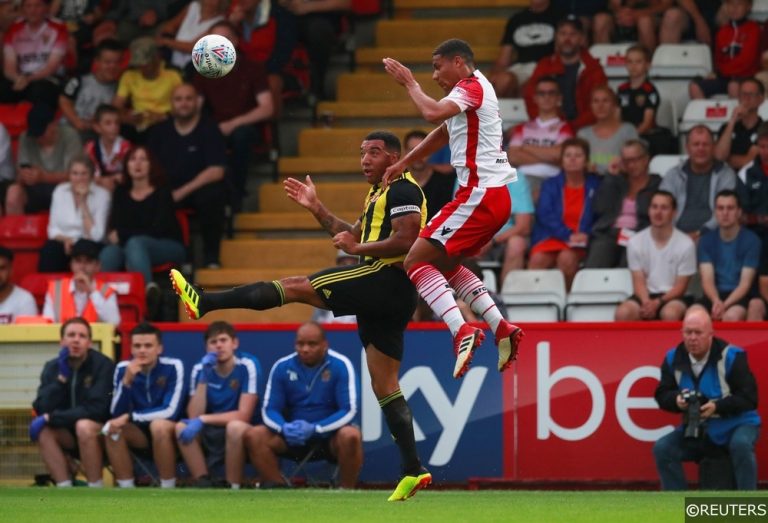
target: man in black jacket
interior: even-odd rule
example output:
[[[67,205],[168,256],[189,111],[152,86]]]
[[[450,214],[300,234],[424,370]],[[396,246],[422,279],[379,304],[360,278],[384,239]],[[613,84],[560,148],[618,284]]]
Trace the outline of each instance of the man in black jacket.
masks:
[[[114,364],[109,358],[90,348],[91,340],[91,327],[84,318],[76,317],[65,322],[61,328],[61,349],[58,357],[47,362],[41,374],[41,382],[33,406],[37,415],[31,423],[29,429],[30,439],[38,444],[43,461],[58,487],[73,486],[66,453],[79,454],[89,486],[101,487],[103,448],[100,433],[104,421],[108,419],[111,398]]]

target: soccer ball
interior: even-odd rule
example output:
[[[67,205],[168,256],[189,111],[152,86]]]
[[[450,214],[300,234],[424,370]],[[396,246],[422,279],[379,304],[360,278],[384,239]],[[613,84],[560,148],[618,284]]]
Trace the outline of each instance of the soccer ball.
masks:
[[[219,78],[224,76],[229,73],[234,66],[236,59],[236,52],[232,43],[226,37],[219,35],[212,34],[201,37],[194,46],[191,55],[193,65],[200,74],[208,78]]]

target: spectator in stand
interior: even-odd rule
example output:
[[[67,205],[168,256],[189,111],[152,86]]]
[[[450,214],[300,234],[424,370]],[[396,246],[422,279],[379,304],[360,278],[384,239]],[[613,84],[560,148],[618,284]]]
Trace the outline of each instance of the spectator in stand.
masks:
[[[87,142],[84,149],[94,166],[95,183],[112,192],[117,184],[121,183],[123,176],[124,157],[131,148],[131,143],[120,135],[120,114],[118,109],[112,105],[102,104],[97,109],[94,117],[93,128],[96,133],[96,138]]]
[[[277,2],[261,0],[233,0],[228,20],[236,29],[239,36],[238,56],[244,55],[254,62],[264,64],[266,68],[268,81],[275,106],[274,112],[275,118],[281,114],[282,93],[284,89],[300,91],[302,86],[291,86],[299,81],[289,76],[286,71],[297,43],[294,15]]]
[[[524,94],[528,114],[532,119],[539,115],[534,99],[534,95],[538,84],[538,79],[543,76],[554,76],[559,83],[562,96],[562,114],[574,130],[594,123],[595,117],[591,109],[591,94],[594,88],[608,83],[601,65],[587,50],[583,24],[579,18],[570,17],[559,20],[555,38],[555,53],[540,60],[525,87]]]
[[[169,12],[174,0],[113,0],[102,25],[108,28],[99,28],[104,31],[108,31],[115,35],[124,45],[139,37],[154,35],[162,22],[167,19]]]
[[[589,144],[585,140],[578,138],[571,138],[562,143],[561,173],[547,180],[542,184],[540,197],[536,207],[535,222],[531,239],[529,269],[547,269],[555,267],[563,272],[568,290],[585,254],[593,220],[592,201],[601,179],[595,174],[588,172]]]
[[[115,366],[108,357],[91,348],[91,327],[84,318],[75,317],[64,322],[60,329],[60,349],[57,358],[47,361],[42,371],[37,396],[33,403],[36,416],[30,424],[29,431],[31,440],[37,443],[44,463],[57,487],[72,487],[72,477],[70,472],[68,455],[77,456],[82,464],[89,487],[103,487],[102,472],[104,450],[100,433],[103,423],[108,419],[112,376]]]
[[[203,243],[203,265],[209,268],[219,268],[219,248],[224,228],[226,193],[224,178],[226,161],[226,147],[224,138],[215,122],[201,115],[201,106],[199,94],[193,85],[185,83],[175,88],[172,94],[172,118],[153,128],[149,136],[149,149],[166,173],[177,208],[193,208],[199,221]]]
[[[755,21],[747,18],[751,10],[753,0],[725,0],[724,6],[728,21],[719,27],[715,36],[714,49],[714,66],[715,74],[707,78],[695,78],[689,86],[689,92],[691,99],[700,99],[709,98],[718,94],[727,94],[729,98],[737,98],[739,91],[739,81],[755,76],[760,67],[760,46],[761,29],[759,24]]]
[[[718,26],[718,14],[723,4],[723,0],[676,0],[677,5],[667,9],[663,15],[659,31],[659,40],[660,44],[679,43],[685,40],[694,40],[707,45],[712,45],[712,36]]]
[[[299,327],[296,334],[295,353],[277,361],[270,372],[262,409],[264,424],[250,428],[244,437],[253,466],[259,471],[262,489],[285,485],[285,481],[279,471],[279,456],[284,455],[302,458],[313,448],[318,449],[314,456],[336,460],[340,466],[339,482],[341,488],[355,488],[363,459],[361,430],[351,423],[356,416],[358,392],[354,369],[347,357],[330,349],[324,331],[320,325],[310,322]]]
[[[653,451],[662,490],[686,490],[688,487],[682,461],[698,461],[708,456],[727,454],[730,459],[736,488],[740,490],[757,490],[757,462],[754,448],[759,438],[761,419],[757,411],[758,395],[756,380],[748,364],[746,353],[742,348],[714,336],[712,320],[702,307],[696,305],[686,313],[682,328],[683,341],[668,351],[661,365],[661,376],[655,392],[655,398],[660,408],[671,413],[686,413],[690,400],[683,396],[684,391],[701,394],[700,418],[707,428],[697,442],[685,437],[684,428],[688,420],[684,415],[683,424],[654,442]]]
[[[247,55],[239,55],[232,71],[222,78],[212,79],[206,78],[201,75],[194,75],[193,84],[204,97],[206,104],[225,139],[229,151],[228,160],[231,186],[230,195],[233,212],[239,212],[242,207],[242,201],[246,195],[247,176],[254,144],[262,140],[262,125],[274,117],[274,100],[267,81],[267,75],[263,64],[250,60]],[[211,28],[211,33],[221,35],[229,39],[235,47],[239,47],[239,36],[235,28],[227,21],[215,23]]]
[[[158,46],[164,47],[172,51],[170,62],[171,65],[181,70],[191,61],[191,53],[195,43],[203,36],[209,33],[210,28],[216,23],[224,19],[225,9],[223,0],[193,0],[171,19],[164,22],[159,28],[160,36],[156,39]]]
[[[0,216],[2,216],[5,204],[7,190],[10,185],[13,184],[16,176],[10,135],[4,125],[0,122]]]
[[[69,33],[69,54],[68,58],[72,60],[72,65],[79,66],[78,70],[87,72],[88,67],[81,67],[90,63],[87,57],[88,51],[92,41],[94,27],[103,19],[104,12],[101,7],[102,2],[98,0],[52,0],[51,5],[51,14],[64,23]],[[81,59],[86,64],[81,64]]]
[[[60,78],[64,71],[62,65],[67,49],[67,30],[63,23],[48,17],[50,0],[23,0],[21,6],[22,17],[12,24],[3,37],[3,76],[0,80],[0,103],[14,103],[24,100],[37,104],[42,103],[52,107],[56,106],[60,89]]]
[[[683,164],[673,167],[663,177],[660,189],[668,191],[675,197],[678,210],[675,222],[676,227],[689,235],[697,242],[701,233],[716,228],[716,221],[713,215],[715,195],[725,189],[734,189],[736,185],[736,175],[728,165],[715,159],[713,136],[709,128],[704,125],[696,125],[687,134],[686,147],[688,158]]]
[[[657,154],[670,154],[677,153],[676,140],[669,129],[657,127],[656,118],[661,99],[655,85],[649,81],[648,75],[650,68],[652,56],[650,51],[642,46],[634,45],[627,49],[625,56],[627,73],[629,77],[628,81],[621,84],[617,91],[621,113],[621,120],[636,127],[637,134],[648,142],[651,157]]]
[[[16,215],[46,211],[50,208],[53,191],[58,184],[67,180],[68,176],[67,168],[74,157],[82,151],[82,145],[77,131],[67,126],[61,126],[55,119],[55,110],[49,105],[34,105],[28,114],[28,128],[19,138],[18,159],[19,170],[16,182],[8,187],[6,198],[6,215]]]
[[[448,173],[442,173],[435,170],[429,160],[418,159],[411,162],[407,169],[421,188],[427,203],[427,222],[431,219],[443,206],[453,199],[453,195],[457,179],[455,169]],[[427,135],[423,130],[412,130],[405,136],[404,143],[406,154],[411,151],[423,141]]]
[[[510,164],[518,168],[518,174],[524,174],[527,179],[534,202],[538,200],[541,183],[546,179],[556,176],[560,172],[561,145],[564,140],[575,136],[569,124],[560,118],[559,113],[562,101],[562,97],[557,79],[550,75],[537,78],[534,96],[538,116],[525,123],[519,124],[514,128],[508,145],[507,154]]]
[[[68,169],[69,181],[59,184],[53,192],[49,221],[47,231],[48,239],[41,249],[38,272],[62,272],[67,270],[73,245],[80,239],[84,238],[99,243],[104,241],[107,217],[110,209],[110,192],[94,183],[93,165],[87,157],[81,154],[71,161]]]
[[[552,4],[558,12],[578,18],[585,28],[585,34],[591,33],[593,17],[597,13],[606,12],[608,0],[552,0]]]
[[[524,269],[526,250],[529,244],[535,209],[527,177],[519,172],[517,181],[506,184],[512,201],[510,217],[477,257],[480,259],[501,262],[500,281],[503,282],[507,274],[512,270]],[[504,307],[499,310],[504,313]]]
[[[768,123],[762,123],[757,131],[757,154],[752,162],[748,164],[739,172],[736,189],[741,203],[745,225],[759,236],[764,244],[768,244],[768,181],[766,174],[768,167]]]
[[[132,360],[120,362],[116,368],[113,381],[113,396],[111,406],[111,418],[104,427],[107,454],[119,488],[131,488],[135,486],[132,457],[129,449],[152,452],[159,475],[161,488],[174,488],[176,484],[176,446],[175,427],[183,406],[184,390],[184,367],[180,359],[161,356],[163,349],[160,329],[147,323],[141,323],[132,329],[130,335]]]
[[[179,441],[179,449],[188,468],[194,486],[203,487],[213,485],[208,471],[215,465],[225,463],[227,481],[236,489],[240,487],[245,456],[242,450],[232,455],[227,451],[231,444],[243,449],[242,437],[244,433],[240,428],[252,420],[258,401],[257,382],[262,379],[259,366],[250,358],[237,357],[239,342],[234,328],[228,323],[218,322],[210,325],[204,335],[206,355],[192,368],[190,380],[189,401],[187,408],[188,419],[183,419],[176,424],[176,435]],[[239,434],[238,441],[232,441],[233,431]]]
[[[539,60],[552,54],[554,50],[555,29],[560,15],[551,4],[550,0],[532,0],[527,8],[514,14],[508,19],[502,39],[500,51],[492,70],[488,77],[499,98],[513,98],[518,96]]]
[[[753,295],[748,304],[747,315],[747,321],[763,321],[767,319],[768,313],[768,241],[762,238],[760,261],[757,278],[756,287],[753,291]]]
[[[593,21],[593,43],[627,42],[638,42],[644,47],[652,52],[656,48],[657,38],[657,29],[659,25],[661,15],[672,6],[674,0],[611,0],[608,4],[610,12],[600,12],[595,14]]]
[[[58,107],[70,125],[79,131],[84,139],[92,137],[93,123],[98,106],[111,103],[116,93],[120,74],[120,65],[124,52],[122,45],[117,40],[108,39],[103,41],[97,46],[92,71],[70,80],[66,84],[58,101]]]
[[[702,288],[704,295],[702,302],[714,321],[742,321],[746,319],[747,310],[760,259],[760,239],[751,231],[741,226],[741,208],[737,193],[732,190],[723,190],[718,193],[715,200],[715,216],[718,227],[702,236],[698,248],[698,261]]]
[[[337,37],[341,31],[341,23],[344,16],[350,11],[352,0],[278,0],[278,3],[295,16],[299,40],[305,45],[309,56],[311,99],[309,104],[313,106],[313,100],[326,100],[325,82],[328,66],[336,45]]]
[[[14,254],[10,249],[0,246],[0,325],[2,325],[14,323],[15,319],[20,316],[38,316],[38,309],[34,297],[26,290],[14,284],[12,280],[12,270]]]
[[[692,275],[696,274],[696,255],[694,242],[673,224],[676,207],[676,201],[673,195],[666,191],[659,190],[652,195],[649,210],[650,226],[640,231],[631,238],[627,244],[628,265],[632,274],[633,288],[633,295],[618,306],[614,315],[617,321],[632,321],[660,319],[666,321],[679,321],[685,313],[688,302],[685,293]]]
[[[124,72],[120,79],[117,92],[111,104],[122,112],[122,121],[126,128],[122,131],[126,137],[136,143],[142,143],[146,137],[145,132],[151,126],[162,121],[166,120],[171,109],[171,95],[174,89],[183,82],[178,71],[166,68],[164,62],[160,57],[154,39],[150,37],[141,37],[130,43],[130,69]]]
[[[590,170],[601,175],[618,173],[621,147],[626,141],[639,138],[634,125],[621,121],[618,98],[608,85],[596,87],[592,93],[591,109],[596,118],[596,122],[592,125],[584,127],[577,132],[577,136],[587,141],[590,145]]]
[[[171,263],[178,267],[186,260],[186,249],[182,241],[181,231],[174,211],[175,207],[170,191],[161,175],[158,163],[144,146],[137,146],[126,155],[124,181],[115,189],[112,208],[109,218],[109,231],[106,238],[108,244],[100,253],[100,263],[106,272],[126,270],[141,273],[144,279],[148,309],[148,317],[155,317],[160,299],[160,290],[152,277],[152,266]]]
[[[118,325],[121,320],[116,292],[112,287],[100,281],[96,276],[100,269],[99,257],[100,245],[90,240],[80,239],[72,246],[70,268],[73,276],[50,281],[45,297],[42,315],[51,319],[56,323],[62,322],[76,316],[81,317],[92,323],[96,322],[107,323]]]
[[[595,216],[585,267],[592,268],[627,267],[626,246],[628,241],[635,233],[647,227],[650,223],[648,211],[652,194],[657,191],[662,179],[656,174],[649,174],[650,157],[647,145],[642,140],[635,139],[626,141],[621,149],[619,172],[614,176],[604,176],[593,202],[593,209]]]
[[[739,83],[738,94],[739,104],[734,109],[728,122],[722,125],[718,133],[719,138],[715,147],[715,156],[718,160],[726,162],[737,172],[756,158],[758,150],[757,143],[758,130],[764,121],[758,114],[758,110],[765,98],[765,88],[761,82],[753,78],[748,78]]]

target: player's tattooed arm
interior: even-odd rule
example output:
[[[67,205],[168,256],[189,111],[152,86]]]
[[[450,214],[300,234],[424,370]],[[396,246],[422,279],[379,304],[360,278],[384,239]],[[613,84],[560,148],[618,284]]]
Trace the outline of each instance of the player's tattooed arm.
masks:
[[[316,218],[321,226],[332,236],[345,231],[350,232],[354,232],[355,226],[344,221],[339,218],[325,208],[323,206],[316,215]]]

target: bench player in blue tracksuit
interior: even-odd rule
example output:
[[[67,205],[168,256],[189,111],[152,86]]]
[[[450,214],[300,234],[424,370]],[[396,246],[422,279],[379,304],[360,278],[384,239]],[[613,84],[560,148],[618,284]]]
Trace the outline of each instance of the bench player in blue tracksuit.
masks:
[[[270,372],[264,397],[262,412],[264,424],[249,429],[245,436],[245,444],[252,462],[260,474],[262,488],[284,484],[279,468],[279,455],[301,458],[313,448],[317,448],[315,456],[331,458],[338,462],[340,471],[340,487],[355,488],[363,457],[361,432],[356,426],[350,425],[357,412],[357,387],[354,369],[348,358],[330,349],[322,328],[318,323],[311,322],[303,324],[296,332],[296,352],[277,361]]]
[[[141,323],[133,329],[130,334],[132,359],[118,364],[115,371],[113,397],[111,407],[112,418],[104,427],[106,450],[119,487],[134,487],[133,462],[129,449],[151,449],[163,489],[175,487],[176,444],[175,425],[179,417],[184,397],[184,369],[181,359],[162,357],[161,331],[148,323]]]
[[[187,408],[188,418],[176,424],[176,434],[179,440],[179,448],[197,487],[211,486],[208,467],[203,449],[207,452],[208,464],[225,462],[226,478],[235,490],[241,486],[244,461],[242,435],[250,426],[258,400],[258,382],[261,378],[261,368],[257,359],[238,355],[239,342],[234,327],[225,321],[217,321],[210,324],[204,335],[207,352],[200,362],[193,367],[190,379],[190,400]]]

